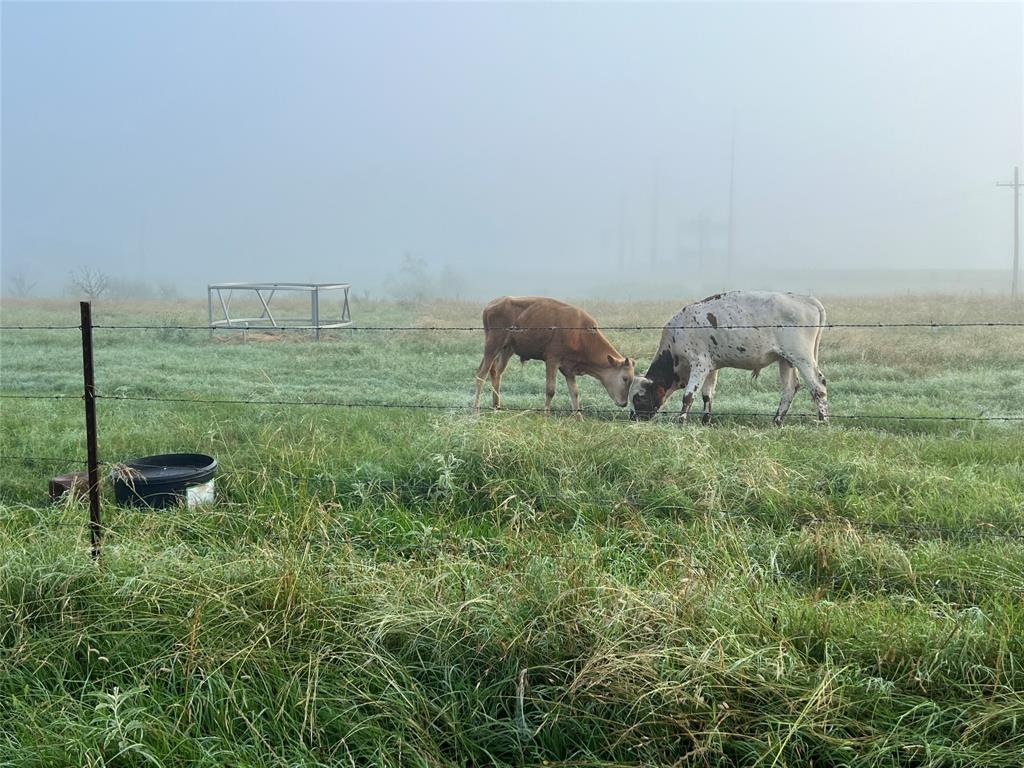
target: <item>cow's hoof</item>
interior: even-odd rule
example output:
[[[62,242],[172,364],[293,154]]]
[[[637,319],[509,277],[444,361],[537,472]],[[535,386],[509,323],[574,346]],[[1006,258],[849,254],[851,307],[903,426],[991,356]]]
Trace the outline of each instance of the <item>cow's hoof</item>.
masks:
[[[778,416],[777,416],[773,418],[773,424],[778,427],[782,426],[783,421],[782,417]]]
[[[705,413],[702,417],[702,424],[706,426],[710,424],[712,419],[711,414]]]
[[[573,412],[572,417],[574,420],[578,421],[582,421],[584,417],[583,416],[583,412],[578,410]]]

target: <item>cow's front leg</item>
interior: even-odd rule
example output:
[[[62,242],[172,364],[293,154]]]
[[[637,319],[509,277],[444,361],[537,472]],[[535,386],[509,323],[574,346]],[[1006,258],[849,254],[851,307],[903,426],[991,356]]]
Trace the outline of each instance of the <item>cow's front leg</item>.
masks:
[[[551,404],[556,392],[556,375],[558,371],[558,366],[556,362],[546,361],[546,386],[545,415],[550,415],[551,411]]]
[[[712,404],[715,392],[717,380],[717,369],[710,372],[706,377],[701,389],[704,408],[702,419],[703,425],[708,425],[711,421]]]
[[[707,361],[700,361],[691,367],[690,376],[683,393],[683,399],[682,406],[679,418],[679,422],[686,422],[696,391],[701,388],[706,378],[712,371],[712,366]]]
[[[812,400],[817,409],[819,422],[828,422],[828,412],[826,380],[812,360],[798,359],[792,362],[809,388]]]
[[[574,375],[566,373],[564,374],[570,394],[571,406],[574,417],[578,419],[582,420],[582,413],[579,400],[579,390],[576,378]]]

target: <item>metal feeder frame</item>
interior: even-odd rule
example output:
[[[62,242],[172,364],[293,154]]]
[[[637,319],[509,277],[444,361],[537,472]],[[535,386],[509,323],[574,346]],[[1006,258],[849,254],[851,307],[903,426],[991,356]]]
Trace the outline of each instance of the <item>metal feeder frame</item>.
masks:
[[[345,283],[255,283],[234,282],[208,284],[208,320],[211,337],[217,328],[249,330],[292,329],[313,331],[316,339],[320,339],[322,329],[342,328],[352,325],[349,300],[351,284]],[[273,297],[280,291],[308,292],[310,299],[310,318],[275,318],[270,307]],[[230,315],[231,300],[235,291],[253,291],[263,307],[260,317],[236,318]],[[320,312],[320,291],[343,291],[341,319],[322,323]],[[224,315],[223,319],[214,320],[214,292]]]

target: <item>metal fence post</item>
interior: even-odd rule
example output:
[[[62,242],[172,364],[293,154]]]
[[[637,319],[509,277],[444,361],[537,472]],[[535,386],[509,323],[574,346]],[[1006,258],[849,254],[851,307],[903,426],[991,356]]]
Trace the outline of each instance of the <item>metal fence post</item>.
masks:
[[[89,507],[90,513],[91,554],[94,559],[99,558],[102,533],[100,507],[99,467],[95,402],[96,398],[94,374],[91,310],[91,303],[87,301],[80,301],[84,385],[84,395],[86,427]]]
[[[314,286],[312,297],[312,323],[315,329],[315,340],[319,342],[321,334],[319,310],[319,286]]]

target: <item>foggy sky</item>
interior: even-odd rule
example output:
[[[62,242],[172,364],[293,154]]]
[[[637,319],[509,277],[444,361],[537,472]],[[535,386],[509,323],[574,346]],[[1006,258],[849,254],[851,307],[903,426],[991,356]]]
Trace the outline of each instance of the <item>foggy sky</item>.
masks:
[[[374,286],[408,253],[466,274],[518,271],[525,275],[605,273],[615,277],[622,257],[629,275],[680,279],[696,270],[697,218],[707,217],[708,252],[721,254],[728,208],[731,135],[735,126],[735,249],[738,272],[761,268],[1008,268],[1010,249],[1010,190],[996,188],[1022,160],[1024,75],[1022,6],[889,4],[598,5],[127,3],[2,3],[2,262],[4,276],[21,269],[54,291],[76,265],[91,264],[132,278],[177,280],[190,293],[222,280],[346,280]]]

